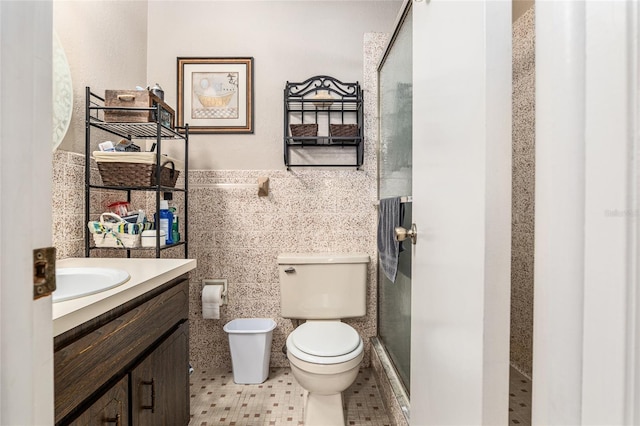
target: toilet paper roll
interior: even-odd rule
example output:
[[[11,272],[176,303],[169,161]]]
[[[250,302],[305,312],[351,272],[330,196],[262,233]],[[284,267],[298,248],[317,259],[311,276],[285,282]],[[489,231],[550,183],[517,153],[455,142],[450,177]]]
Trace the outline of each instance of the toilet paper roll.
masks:
[[[220,319],[220,306],[222,299],[223,285],[205,285],[202,291],[202,311],[204,319]]]

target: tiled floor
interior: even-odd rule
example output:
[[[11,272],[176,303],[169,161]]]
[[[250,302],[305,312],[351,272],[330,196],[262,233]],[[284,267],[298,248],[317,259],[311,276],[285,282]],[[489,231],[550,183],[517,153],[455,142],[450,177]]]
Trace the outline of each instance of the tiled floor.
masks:
[[[195,371],[190,378],[191,406],[191,426],[231,425],[243,426],[256,425],[303,425],[302,389],[297,383],[288,368],[276,368],[270,370],[270,377],[265,383],[258,385],[238,385],[233,382],[233,375],[230,371],[219,372]],[[383,403],[371,369],[362,369],[353,385],[343,393],[347,416],[347,426],[387,426],[391,424]],[[526,426],[531,424],[531,381],[512,367],[510,378],[509,424]]]
[[[509,425],[522,425],[526,426],[531,425],[531,381],[512,367],[510,370],[510,392],[509,407]]]
[[[191,407],[191,426],[229,425],[245,426],[252,425],[303,425],[303,389],[299,386],[288,368],[275,368],[270,370],[270,377],[265,383],[258,385],[238,385],[233,382],[233,373],[226,371],[195,371],[190,377]],[[381,398],[372,369],[362,369],[353,385],[343,393],[347,416],[346,424],[350,426],[390,426],[390,421]]]

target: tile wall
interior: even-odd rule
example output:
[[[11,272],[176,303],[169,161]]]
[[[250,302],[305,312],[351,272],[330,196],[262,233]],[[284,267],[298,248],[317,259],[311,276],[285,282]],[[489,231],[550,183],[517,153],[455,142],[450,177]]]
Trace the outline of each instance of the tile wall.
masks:
[[[53,217],[52,241],[57,250],[57,259],[72,257],[84,257],[84,177],[85,155],[56,150],[53,155],[52,213]]]
[[[192,275],[190,305],[191,361],[200,368],[230,368],[230,360],[227,337],[222,328],[225,323],[235,318],[256,317],[271,317],[279,324],[273,334],[271,365],[275,367],[289,366],[281,350],[287,336],[293,329],[291,320],[281,318],[277,255],[286,252],[363,252],[370,255],[367,317],[348,320],[366,341],[376,334],[376,299],[375,186],[375,177],[369,171],[341,170],[295,170],[290,172],[284,171],[196,171],[191,174],[190,209],[190,256],[197,259],[199,265]],[[201,280],[205,278],[224,278],[228,280],[229,304],[221,307],[220,320],[201,319]],[[270,192],[268,197],[258,197],[256,188],[228,188],[215,187],[215,183],[256,183],[259,176],[270,177]]]
[[[512,183],[513,187],[512,208],[512,273],[511,280],[512,285],[511,300],[511,364],[530,379],[532,371],[534,266],[534,209],[535,135],[535,43],[534,6],[513,23],[513,148]]]
[[[377,131],[376,66],[388,36],[372,33],[364,36],[365,74],[363,83],[365,103],[365,159],[363,170],[345,169],[239,170],[198,170],[190,172],[189,225],[189,257],[197,259],[198,267],[191,275],[190,292],[190,346],[192,363],[199,368],[231,368],[231,362],[227,337],[223,330],[224,324],[234,318],[253,317],[271,317],[279,324],[273,335],[271,362],[272,367],[289,366],[281,349],[293,328],[292,321],[279,316],[279,284],[277,270],[277,255],[284,252],[365,252],[371,257],[367,298],[367,316],[346,321],[358,330],[366,343],[364,366],[369,366],[370,338],[376,335],[376,272],[377,268],[376,241],[377,154],[376,149]],[[57,150],[54,156],[54,191],[53,196],[54,244],[58,249],[58,258],[83,256],[84,202],[84,155]],[[201,281],[205,278],[227,278],[229,287],[229,303],[221,308],[220,320],[201,319]],[[122,193],[101,192],[92,196],[91,211],[95,217],[109,202],[121,199]],[[257,197],[257,189],[243,184],[256,184],[258,177],[270,177],[270,192],[268,197]],[[152,212],[153,199],[150,193],[133,199],[132,205],[148,207],[147,211]],[[239,187],[217,186],[221,184],[236,183]],[[97,169],[92,165],[93,175],[98,176]],[[115,256],[111,250],[107,255]]]

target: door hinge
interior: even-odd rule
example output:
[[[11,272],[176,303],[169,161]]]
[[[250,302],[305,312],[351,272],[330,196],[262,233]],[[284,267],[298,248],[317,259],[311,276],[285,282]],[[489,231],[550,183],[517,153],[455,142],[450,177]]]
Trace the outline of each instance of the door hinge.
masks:
[[[33,254],[33,274],[34,296],[34,300],[51,295],[52,292],[56,290],[56,251],[55,247],[34,249]]]

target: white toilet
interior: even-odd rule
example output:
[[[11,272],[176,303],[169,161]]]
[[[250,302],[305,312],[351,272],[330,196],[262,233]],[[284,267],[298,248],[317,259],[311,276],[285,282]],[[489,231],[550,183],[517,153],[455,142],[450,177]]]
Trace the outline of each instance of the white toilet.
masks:
[[[355,253],[301,253],[297,254],[281,254],[278,258],[281,295],[281,314],[283,318],[302,319],[307,320],[289,335],[286,342],[287,354],[294,377],[305,390],[304,419],[305,426],[328,426],[345,424],[342,405],[342,392],[354,382],[363,356],[363,342],[357,331],[347,324],[340,322],[342,318],[360,317],[366,314],[367,263],[371,260],[367,254]]]

